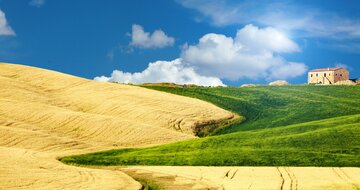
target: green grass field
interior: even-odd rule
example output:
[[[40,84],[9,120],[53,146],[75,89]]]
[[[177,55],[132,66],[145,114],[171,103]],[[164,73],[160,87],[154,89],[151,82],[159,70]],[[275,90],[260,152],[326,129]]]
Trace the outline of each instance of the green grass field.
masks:
[[[122,149],[62,158],[63,162],[70,164],[85,165],[179,165],[214,166],[355,166],[360,167],[360,86],[297,86],[275,87],[266,86],[262,87],[237,88],[233,87],[204,88],[204,87],[187,88],[156,86],[150,86],[149,88],[201,99],[207,101],[245,117],[245,121],[236,123],[207,137],[155,147],[136,149]]]

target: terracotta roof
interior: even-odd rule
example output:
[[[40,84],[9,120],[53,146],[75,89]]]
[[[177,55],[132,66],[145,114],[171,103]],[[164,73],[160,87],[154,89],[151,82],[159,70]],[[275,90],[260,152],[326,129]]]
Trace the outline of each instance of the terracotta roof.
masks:
[[[342,68],[323,68],[319,69],[315,69],[310,71],[311,72],[316,72],[331,71],[335,71],[340,69],[344,69]]]

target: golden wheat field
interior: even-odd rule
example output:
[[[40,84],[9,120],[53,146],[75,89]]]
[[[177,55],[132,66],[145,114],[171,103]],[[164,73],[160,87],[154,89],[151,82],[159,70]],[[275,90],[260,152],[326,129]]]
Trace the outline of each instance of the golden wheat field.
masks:
[[[138,189],[142,186],[130,177],[119,171],[79,168],[62,164],[56,158],[61,156],[122,147],[132,147],[147,146],[194,138],[192,131],[193,126],[206,122],[231,118],[233,114],[208,103],[198,100],[155,91],[133,86],[109,83],[101,83],[51,71],[31,67],[12,64],[0,63],[0,184],[3,189],[133,189]]]

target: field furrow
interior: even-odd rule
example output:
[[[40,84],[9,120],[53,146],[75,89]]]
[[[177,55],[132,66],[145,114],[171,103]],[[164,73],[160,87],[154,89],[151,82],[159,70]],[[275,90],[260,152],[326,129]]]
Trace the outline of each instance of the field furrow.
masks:
[[[65,165],[56,159],[62,156],[125,147],[141,147],[162,144],[195,138],[192,128],[198,123],[231,118],[233,114],[208,103],[199,100],[178,96],[137,87],[118,84],[96,82],[51,71],[18,65],[0,63],[0,189],[141,189],[141,184],[122,172],[113,170],[93,169],[82,168]],[[171,121],[187,121],[181,125],[186,134],[172,129]]]

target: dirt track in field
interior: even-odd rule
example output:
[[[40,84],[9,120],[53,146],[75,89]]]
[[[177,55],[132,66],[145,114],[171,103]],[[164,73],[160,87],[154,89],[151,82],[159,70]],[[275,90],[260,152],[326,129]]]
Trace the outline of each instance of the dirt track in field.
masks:
[[[125,147],[141,147],[167,143],[194,138],[192,129],[195,125],[215,120],[230,119],[233,114],[208,103],[198,100],[127,85],[97,82],[55,72],[26,66],[0,63],[0,189],[140,189],[141,185],[123,172],[98,169],[91,169],[68,166],[56,160],[57,157],[62,156]]]
[[[306,190],[349,189],[360,190],[360,168],[316,167],[203,167],[171,166],[133,166],[129,167],[113,169],[123,171],[131,175],[152,180],[160,184],[168,189],[180,190],[185,189],[217,189],[228,190],[251,189],[286,190]]]

